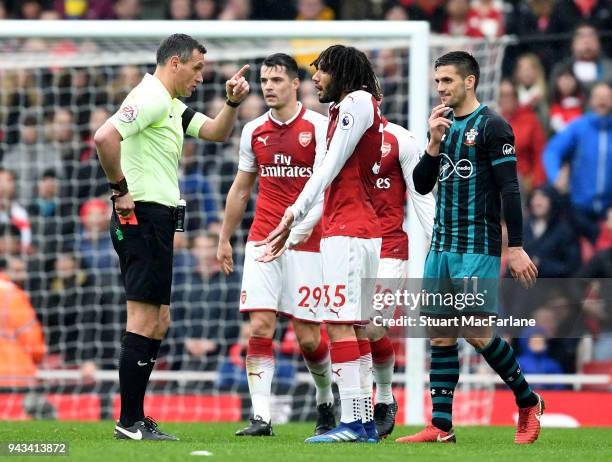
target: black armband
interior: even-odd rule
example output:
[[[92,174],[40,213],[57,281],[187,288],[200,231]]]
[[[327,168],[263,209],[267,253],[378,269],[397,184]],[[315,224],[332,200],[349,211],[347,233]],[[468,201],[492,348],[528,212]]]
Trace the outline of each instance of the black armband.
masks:
[[[181,116],[182,125],[183,131],[186,134],[189,126],[192,120],[196,113],[196,111],[189,107],[187,107]]]
[[[441,159],[441,155],[435,156],[429,155],[426,151],[413,170],[413,180],[415,187],[415,189],[419,194],[424,195],[432,191],[438,178]]]
[[[108,183],[111,189],[116,197],[120,197],[126,195],[129,191],[127,182],[124,176],[119,182],[115,183]]]
[[[241,102],[234,102],[227,98],[225,104],[233,108],[236,108],[240,106]]]

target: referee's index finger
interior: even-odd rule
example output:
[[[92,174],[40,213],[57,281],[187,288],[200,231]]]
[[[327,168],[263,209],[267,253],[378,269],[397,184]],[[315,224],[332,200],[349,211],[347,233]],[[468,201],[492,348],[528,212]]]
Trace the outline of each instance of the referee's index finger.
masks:
[[[232,79],[238,79],[241,77],[243,77],[246,72],[250,69],[250,65],[249,64],[245,64],[234,76]]]

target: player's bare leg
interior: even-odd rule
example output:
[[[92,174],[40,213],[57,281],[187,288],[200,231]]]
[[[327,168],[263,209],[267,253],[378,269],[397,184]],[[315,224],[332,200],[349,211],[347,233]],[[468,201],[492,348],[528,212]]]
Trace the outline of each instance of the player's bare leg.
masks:
[[[144,415],[144,398],[148,382],[156,361],[161,342],[169,328],[170,322],[169,307],[165,305],[157,305],[136,301],[127,301],[128,315],[127,319],[126,332],[122,340],[119,368],[121,396],[121,416],[115,427],[115,438],[119,439],[142,440],[178,440],[175,436],[160,431],[155,420]]]
[[[387,335],[387,330],[382,326],[376,326],[371,322],[366,328],[366,332],[369,340],[372,353],[373,372],[376,385],[374,416],[375,425],[380,438],[386,438],[393,431],[398,408],[397,403],[392,392],[392,383],[395,360],[395,355],[392,343]]]
[[[503,339],[497,335],[493,336],[490,328],[480,328],[475,332],[467,332],[466,339],[484,358],[491,367],[505,382],[514,394],[516,403],[519,408],[519,417],[515,437],[515,444],[530,444],[536,441],[540,432],[540,420],[545,408],[543,399],[538,394],[534,393],[525,378],[511,346]]]
[[[236,436],[274,436],[271,421],[270,399],[271,395],[271,386],[275,368],[272,341],[276,326],[276,311],[253,311],[249,313],[250,319],[251,334],[248,346],[246,360],[246,368],[248,384],[253,408],[253,417],[250,421],[250,425],[236,432]]]
[[[296,335],[303,357],[315,383],[316,391],[317,419],[315,430],[315,435],[321,435],[334,428],[336,424],[334,413],[334,399],[331,386],[332,384],[332,376],[331,361],[329,349],[329,343],[321,337],[320,328],[320,323],[306,322],[295,320],[293,322]]]

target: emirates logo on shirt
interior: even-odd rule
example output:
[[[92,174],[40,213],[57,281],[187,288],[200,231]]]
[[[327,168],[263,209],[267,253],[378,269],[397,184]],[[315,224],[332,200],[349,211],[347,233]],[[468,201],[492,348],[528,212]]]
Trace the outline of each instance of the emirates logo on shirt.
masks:
[[[306,178],[312,176],[312,167],[308,166],[292,165],[292,156],[278,153],[280,154],[274,154],[274,165],[260,165],[259,173],[260,177]]]
[[[305,148],[311,143],[312,139],[312,133],[310,132],[300,132],[298,137],[298,141],[301,146]]]

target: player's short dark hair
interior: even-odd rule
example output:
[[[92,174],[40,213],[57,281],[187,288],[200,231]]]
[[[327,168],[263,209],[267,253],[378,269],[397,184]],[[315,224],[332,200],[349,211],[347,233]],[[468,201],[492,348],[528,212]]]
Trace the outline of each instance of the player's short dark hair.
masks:
[[[331,75],[332,82],[341,93],[348,93],[359,90],[364,90],[370,93],[379,102],[382,98],[382,91],[372,65],[365,53],[353,47],[349,47],[341,45],[333,45],[324,50],[310,65],[322,71]]]
[[[274,67],[278,66],[283,67],[290,78],[293,79],[298,78],[298,67],[297,63],[294,58],[287,54],[283,53],[276,53],[266,57],[262,63],[262,66],[270,67]]]
[[[163,65],[173,56],[178,56],[182,64],[185,63],[191,59],[194,49],[204,54],[207,52],[206,48],[196,40],[190,36],[185,34],[173,34],[162,41],[157,51],[156,58],[157,65]]]
[[[476,89],[479,83],[480,73],[479,65],[475,58],[470,53],[463,51],[453,51],[448,53],[447,53],[437,59],[434,64],[434,69],[438,69],[439,67],[451,65],[456,67],[457,71],[464,79],[470,75],[475,75],[475,83],[474,88]]]

